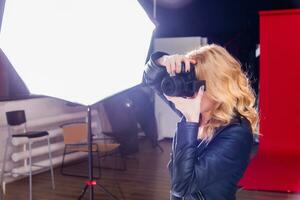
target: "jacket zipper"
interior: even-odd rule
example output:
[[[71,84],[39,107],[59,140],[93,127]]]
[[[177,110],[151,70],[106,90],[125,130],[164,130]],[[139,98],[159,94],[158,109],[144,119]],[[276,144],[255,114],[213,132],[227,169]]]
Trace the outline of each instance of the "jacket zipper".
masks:
[[[205,200],[201,192],[197,192],[197,196],[199,197],[199,200]]]
[[[197,195],[198,200],[205,200],[205,199],[201,192],[196,192],[196,197]],[[182,200],[185,200],[187,198],[183,197],[182,196]]]

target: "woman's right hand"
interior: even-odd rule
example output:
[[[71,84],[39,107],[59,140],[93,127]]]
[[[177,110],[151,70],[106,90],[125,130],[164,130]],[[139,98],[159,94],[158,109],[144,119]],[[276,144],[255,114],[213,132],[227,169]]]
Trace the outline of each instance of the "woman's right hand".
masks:
[[[181,63],[184,62],[185,64],[185,68],[186,72],[190,71],[190,63],[195,64],[196,64],[196,61],[187,57],[188,56],[176,54],[174,55],[165,55],[156,60],[157,64],[162,65],[160,66],[165,66],[167,71],[170,75],[175,75],[175,73],[180,73],[181,71]]]

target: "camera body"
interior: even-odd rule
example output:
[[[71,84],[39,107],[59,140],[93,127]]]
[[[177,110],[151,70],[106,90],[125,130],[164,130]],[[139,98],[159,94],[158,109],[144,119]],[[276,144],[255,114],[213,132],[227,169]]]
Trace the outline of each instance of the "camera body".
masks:
[[[175,76],[169,75],[167,76],[162,79],[161,85],[161,89],[164,94],[168,96],[186,97],[190,97],[194,96],[195,92],[198,92],[199,88],[204,85],[205,88],[205,81],[203,80],[197,80],[194,65],[191,64],[191,67],[189,72],[185,72],[185,64],[183,61],[181,64],[181,72],[174,75]]]

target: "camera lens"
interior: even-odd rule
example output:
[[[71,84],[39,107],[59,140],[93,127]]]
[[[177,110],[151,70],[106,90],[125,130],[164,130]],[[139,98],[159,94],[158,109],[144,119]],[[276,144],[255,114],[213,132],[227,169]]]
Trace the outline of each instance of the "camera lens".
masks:
[[[171,77],[166,77],[162,80],[161,85],[162,92],[168,96],[179,96],[183,95],[181,94],[184,90],[184,80],[180,77],[175,76]]]

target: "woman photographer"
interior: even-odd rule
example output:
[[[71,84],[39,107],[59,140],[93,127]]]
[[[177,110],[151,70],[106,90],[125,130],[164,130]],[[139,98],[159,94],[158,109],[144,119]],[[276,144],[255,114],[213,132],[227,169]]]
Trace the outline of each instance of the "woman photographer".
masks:
[[[173,141],[171,159],[168,165],[171,178],[171,195],[170,199],[174,200],[179,199],[192,200],[196,199],[215,200],[234,200],[238,182],[242,176],[248,164],[253,140],[253,135],[256,131],[258,116],[254,107],[255,101],[255,96],[246,75],[242,72],[241,65],[222,47],[214,44],[202,47],[185,55],[167,55],[161,52],[153,53],[146,66],[144,73],[144,82],[161,93],[160,85],[161,79],[168,73],[172,75],[181,72],[181,63],[184,62],[186,71],[190,70],[193,63],[197,79],[206,81],[206,89],[202,86],[194,96],[189,98],[175,97],[166,96],[183,115],[182,121],[177,124],[177,129]]]

